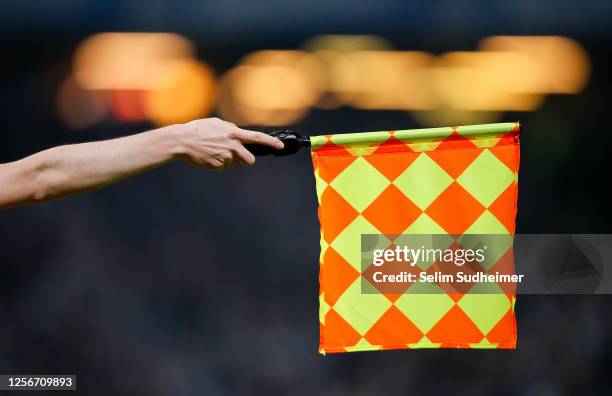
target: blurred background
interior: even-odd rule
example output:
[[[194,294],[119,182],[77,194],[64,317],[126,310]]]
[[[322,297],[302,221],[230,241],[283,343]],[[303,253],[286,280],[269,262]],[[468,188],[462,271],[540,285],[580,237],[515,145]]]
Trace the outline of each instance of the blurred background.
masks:
[[[51,2],[20,1],[0,4],[0,162],[9,162],[51,146],[115,137],[201,117],[216,116],[258,130],[288,127],[308,135],[520,120],[523,124],[518,229],[522,233],[609,233],[612,218],[609,174],[612,151],[608,142],[611,96],[612,3],[608,1],[360,1],[247,3],[236,0],[183,1],[179,4],[159,1],[58,0]],[[237,168],[218,175],[175,163],[100,191],[47,204],[3,211],[0,217],[0,372],[4,374],[77,374],[80,392],[90,395],[288,394],[292,395],[443,394],[555,395],[610,394],[612,390],[612,319],[609,296],[518,296],[517,309],[519,339],[517,351],[465,351],[443,350],[372,352],[322,357],[318,355],[318,275],[319,237],[314,180],[309,155],[302,153],[288,158],[261,158],[253,169]]]

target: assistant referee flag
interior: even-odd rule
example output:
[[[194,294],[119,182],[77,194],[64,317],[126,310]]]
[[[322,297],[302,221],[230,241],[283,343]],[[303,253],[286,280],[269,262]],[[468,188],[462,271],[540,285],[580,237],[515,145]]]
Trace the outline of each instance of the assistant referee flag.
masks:
[[[517,180],[519,164],[519,123],[493,124],[424,129],[326,135],[311,137],[311,143],[321,229],[320,284],[320,353],[327,353],[391,349],[428,348],[516,348],[515,294],[511,293],[475,294],[447,294],[441,289],[439,293],[367,294],[361,291],[361,234],[514,234],[517,197]]]

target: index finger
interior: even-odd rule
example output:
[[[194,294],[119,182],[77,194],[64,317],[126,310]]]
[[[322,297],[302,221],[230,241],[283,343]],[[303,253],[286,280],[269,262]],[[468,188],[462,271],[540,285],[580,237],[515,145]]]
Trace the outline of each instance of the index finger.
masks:
[[[285,146],[282,141],[267,134],[260,132],[241,129],[238,129],[237,138],[243,143],[266,145],[277,149],[281,149]]]

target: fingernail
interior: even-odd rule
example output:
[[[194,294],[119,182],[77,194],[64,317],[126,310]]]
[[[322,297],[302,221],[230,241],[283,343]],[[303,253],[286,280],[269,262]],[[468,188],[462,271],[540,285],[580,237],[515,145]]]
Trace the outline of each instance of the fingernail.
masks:
[[[284,144],[283,142],[279,140],[277,146],[280,149],[284,148]]]

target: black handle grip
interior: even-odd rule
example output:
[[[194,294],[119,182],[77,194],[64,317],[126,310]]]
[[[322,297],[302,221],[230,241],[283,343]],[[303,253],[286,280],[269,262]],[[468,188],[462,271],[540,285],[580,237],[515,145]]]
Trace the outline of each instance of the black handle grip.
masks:
[[[279,150],[273,148],[269,146],[254,144],[250,144],[244,145],[248,150],[256,156],[272,155],[277,156],[281,156],[290,155],[298,152],[301,147],[306,147],[310,146],[310,142],[309,137],[299,134],[289,130],[282,130],[280,131],[274,131],[269,133],[269,135],[279,139],[284,143],[284,148]]]

